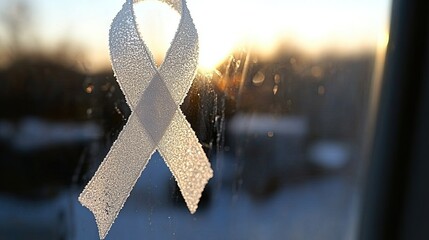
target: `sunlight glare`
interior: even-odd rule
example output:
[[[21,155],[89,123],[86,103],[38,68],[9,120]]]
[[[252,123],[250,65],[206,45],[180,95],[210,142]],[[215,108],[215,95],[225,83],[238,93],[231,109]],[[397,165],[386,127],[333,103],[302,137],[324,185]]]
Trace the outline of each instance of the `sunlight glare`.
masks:
[[[180,15],[168,5],[159,1],[153,0],[146,0],[135,4],[135,12],[139,30],[144,41],[152,53],[158,66],[162,62],[173,38],[180,20]],[[201,25],[205,28],[198,28],[198,24],[196,23],[199,35],[200,53],[200,58],[199,69],[205,71],[210,71],[226,57],[234,48],[234,41],[231,41],[231,36],[234,36],[234,33],[229,31],[221,32],[225,38],[221,41],[209,33],[219,26],[219,19],[206,18],[197,18],[206,20]]]
[[[177,29],[178,23],[179,25],[180,15],[168,5],[159,1],[153,0],[147,0],[135,3],[134,8],[138,27],[141,37],[153,55],[155,61],[158,66],[161,64],[165,57],[167,51],[170,46]]]
[[[200,70],[213,70],[237,49],[250,49],[268,57],[276,52],[278,48],[309,54],[333,53],[352,54],[373,51],[378,44],[379,36],[389,24],[389,0],[371,0],[353,1],[331,0],[303,0],[299,1],[285,0],[267,0],[263,2],[251,0],[188,0],[187,3],[199,35],[200,57]],[[122,1],[106,2],[101,11],[98,3],[92,1],[83,3],[87,7],[80,9],[81,5],[74,2],[41,0],[38,18],[37,34],[42,47],[49,50],[67,40],[78,46],[83,46],[87,61],[86,70],[110,69],[108,43],[107,39],[111,21],[121,7]],[[135,3],[135,11],[141,36],[153,54],[158,65],[162,62],[174,36],[181,16],[169,6],[158,0],[146,0]],[[61,19],[60,23],[53,19]]]

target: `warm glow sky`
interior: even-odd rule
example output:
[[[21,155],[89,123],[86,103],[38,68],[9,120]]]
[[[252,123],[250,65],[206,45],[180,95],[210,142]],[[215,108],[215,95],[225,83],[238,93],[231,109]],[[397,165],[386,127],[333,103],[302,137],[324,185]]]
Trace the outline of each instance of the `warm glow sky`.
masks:
[[[209,68],[221,61],[235,47],[245,44],[249,44],[268,53],[279,41],[285,41],[309,53],[322,53],[326,51],[333,51],[357,53],[363,49],[372,49],[387,30],[390,7],[390,0],[266,0],[218,0],[214,1],[198,0],[188,0],[188,5],[200,36],[201,66]],[[37,33],[38,42],[45,47],[53,46],[61,40],[68,39],[87,48],[85,54],[91,64],[88,68],[97,68],[108,65],[108,32],[111,21],[123,4],[124,0],[36,0],[29,0],[34,14],[34,19],[33,23]],[[158,9],[144,2],[138,4],[137,12],[143,28],[143,37],[157,57],[162,54],[155,51],[165,52],[171,38],[176,28],[179,17],[174,11],[153,0],[149,0],[163,6]],[[0,0],[0,10],[10,1]],[[156,46],[150,42],[157,42]]]

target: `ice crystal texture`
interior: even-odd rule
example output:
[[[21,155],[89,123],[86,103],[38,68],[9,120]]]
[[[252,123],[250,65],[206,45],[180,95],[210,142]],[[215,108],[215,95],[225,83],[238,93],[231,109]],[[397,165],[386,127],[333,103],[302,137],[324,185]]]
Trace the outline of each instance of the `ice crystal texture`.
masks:
[[[118,214],[154,151],[158,150],[175,178],[191,214],[196,211],[203,190],[208,181],[214,175],[209,162],[194,132],[179,107],[185,98],[194,78],[198,62],[198,36],[188,9],[184,0],[176,0],[164,1],[181,14],[181,18],[177,31],[163,63],[157,69],[152,55],[139,33],[136,24],[133,6],[133,0],[127,0],[113,21],[110,31],[109,38],[110,51],[112,64],[115,74],[128,103],[133,111],[127,123],[94,176],[79,197],[80,202],[93,212],[98,226],[100,238],[104,239]]]

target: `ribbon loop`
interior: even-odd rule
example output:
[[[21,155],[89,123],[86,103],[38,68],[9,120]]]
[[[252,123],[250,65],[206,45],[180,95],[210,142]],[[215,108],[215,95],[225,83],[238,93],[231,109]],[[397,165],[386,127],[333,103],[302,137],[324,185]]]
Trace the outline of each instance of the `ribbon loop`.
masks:
[[[145,46],[140,36],[137,28],[135,24],[135,19],[133,11],[132,4],[130,1],[126,1],[121,9],[114,19],[109,32],[109,43],[112,67],[128,103],[133,108],[135,107],[142,94],[157,71],[156,71],[153,58],[151,54]],[[123,79],[124,75],[127,78]]]
[[[79,201],[93,212],[98,226],[101,240],[105,237],[154,151],[158,150],[175,178],[191,214],[196,211],[203,190],[208,181],[214,175],[209,162],[194,132],[179,107],[189,90],[196,72],[198,61],[198,35],[187,7],[185,0],[163,0],[181,14],[181,18],[176,34],[163,62],[158,69],[155,64],[151,53],[140,36],[136,25],[133,7],[133,0],[127,0],[113,21],[111,27],[109,35],[109,42],[112,66],[121,88],[132,111],[127,123],[92,179],[87,185],[79,197]]]
[[[185,4],[183,8],[182,17],[179,24],[177,32],[167,53],[164,61],[160,67],[160,72],[162,75],[163,79],[173,79],[180,75],[182,79],[187,79],[187,81],[166,81],[166,84],[176,104],[180,105],[183,101],[192,83],[192,81],[195,76],[195,71],[198,65],[198,54],[199,50],[198,43],[198,35],[189,12]]]

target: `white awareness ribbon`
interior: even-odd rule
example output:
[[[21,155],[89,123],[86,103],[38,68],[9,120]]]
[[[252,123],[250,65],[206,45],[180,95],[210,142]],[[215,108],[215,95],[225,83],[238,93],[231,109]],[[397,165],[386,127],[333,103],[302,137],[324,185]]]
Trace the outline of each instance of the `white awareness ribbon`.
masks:
[[[170,5],[181,15],[180,23],[164,61],[158,69],[155,64],[152,54],[140,36],[136,23],[132,0],[126,0],[122,8],[114,19],[112,23],[109,35],[109,42],[112,66],[118,81],[132,110],[127,123],[98,169],[79,197],[79,201],[94,214],[98,226],[100,238],[104,239],[135,184],[156,149],[164,159],[176,180],[187,205],[192,214],[196,211],[203,190],[208,181],[214,175],[209,162],[194,132],[180,109],[182,103],[194,79],[198,62],[198,35],[187,7],[185,0],[160,0]]]

